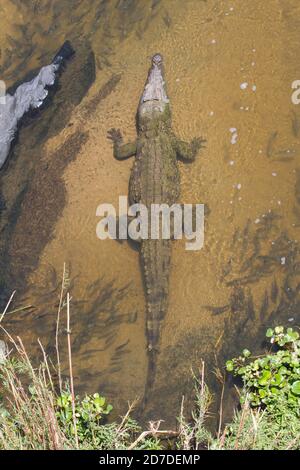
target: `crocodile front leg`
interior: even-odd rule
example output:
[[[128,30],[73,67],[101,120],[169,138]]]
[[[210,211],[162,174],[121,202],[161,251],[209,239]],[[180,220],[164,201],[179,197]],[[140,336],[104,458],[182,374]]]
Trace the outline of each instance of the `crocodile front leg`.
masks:
[[[203,143],[207,142],[204,139],[200,138],[195,138],[189,143],[175,138],[174,141],[174,146],[177,156],[177,158],[185,162],[193,162],[195,159],[200,149],[204,147]]]
[[[113,143],[114,157],[119,160],[121,160],[126,159],[135,155],[136,154],[137,146],[136,142],[124,144],[123,142],[123,138],[120,130],[112,128],[108,132],[108,139],[112,141]]]

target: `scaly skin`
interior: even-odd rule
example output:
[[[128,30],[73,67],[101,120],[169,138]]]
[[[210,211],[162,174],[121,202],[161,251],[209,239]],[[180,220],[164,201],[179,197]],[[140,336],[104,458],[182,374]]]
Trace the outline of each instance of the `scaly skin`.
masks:
[[[166,204],[170,206],[178,201],[180,194],[180,176],[178,166],[178,158],[188,162],[194,161],[203,140],[196,138],[190,143],[183,142],[176,138],[171,128],[171,113],[165,88],[164,75],[161,56],[157,53],[152,60],[152,64],[138,110],[137,121],[137,128],[138,134],[136,143],[123,144],[121,132],[115,129],[109,130],[109,138],[114,142],[114,157],[121,160],[135,155],[135,162],[132,169],[129,186],[129,204],[139,203],[144,204],[148,209],[148,213],[151,214],[151,204]],[[172,241],[160,238],[156,240],[149,239],[140,241],[140,248],[141,262],[144,278],[147,309],[146,320],[146,332],[149,356],[149,368],[147,386],[149,387],[154,377],[154,371],[160,336],[160,328],[168,307],[169,276],[170,272],[171,246]]]

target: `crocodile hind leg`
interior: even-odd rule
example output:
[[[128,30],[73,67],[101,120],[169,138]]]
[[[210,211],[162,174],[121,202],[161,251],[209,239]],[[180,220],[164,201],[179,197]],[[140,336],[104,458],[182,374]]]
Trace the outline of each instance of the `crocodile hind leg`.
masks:
[[[112,141],[113,143],[114,157],[119,160],[121,160],[126,159],[135,155],[136,154],[137,146],[136,142],[129,143],[125,144],[123,142],[123,138],[120,130],[113,128],[108,131],[108,139]]]
[[[201,138],[195,138],[189,143],[175,138],[174,141],[174,146],[177,156],[177,158],[183,161],[188,162],[193,162],[195,159],[200,149],[204,147],[205,140]]]

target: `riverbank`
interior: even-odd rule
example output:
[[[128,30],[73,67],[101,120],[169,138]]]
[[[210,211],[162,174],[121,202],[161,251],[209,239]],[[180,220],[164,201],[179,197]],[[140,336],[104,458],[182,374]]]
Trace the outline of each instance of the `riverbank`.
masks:
[[[267,330],[267,336],[278,348],[273,352],[268,351],[254,359],[246,348],[238,358],[227,361],[226,369],[242,379],[243,388],[237,389],[241,406],[232,411],[233,419],[228,423],[223,423],[223,392],[219,410],[219,424],[214,433],[208,430],[207,423],[211,418],[210,410],[213,398],[205,382],[205,365],[203,361],[198,372],[194,374],[194,405],[192,410],[186,409],[183,396],[180,414],[177,418],[177,426],[173,429],[165,429],[161,420],[149,423],[147,428],[143,428],[132,416],[135,407],[139,406],[138,401],[130,404],[125,415],[114,421],[106,420],[113,408],[100,393],[80,397],[75,394],[72,368],[71,335],[69,328],[69,297],[67,303],[67,337],[69,356],[69,377],[61,378],[59,365],[55,367],[38,339],[43,359],[37,366],[32,363],[20,337],[15,339],[1,326],[6,335],[9,346],[0,366],[0,384],[2,396],[0,402],[0,450],[159,450],[163,449],[176,450],[300,450],[300,370],[299,366],[300,352],[299,335],[297,331],[280,327]],[[218,374],[222,377],[224,370],[218,370]],[[223,377],[223,391],[225,381]]]

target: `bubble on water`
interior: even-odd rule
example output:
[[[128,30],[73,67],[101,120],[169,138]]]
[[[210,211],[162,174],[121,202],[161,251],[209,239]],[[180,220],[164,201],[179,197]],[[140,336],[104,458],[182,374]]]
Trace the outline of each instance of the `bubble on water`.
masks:
[[[240,88],[243,90],[247,89],[248,85],[248,83],[247,82],[243,82],[242,84],[241,82]]]
[[[230,128],[229,130],[232,135],[231,140],[231,144],[233,144],[233,145],[237,143],[238,136],[237,129],[234,127]]]

